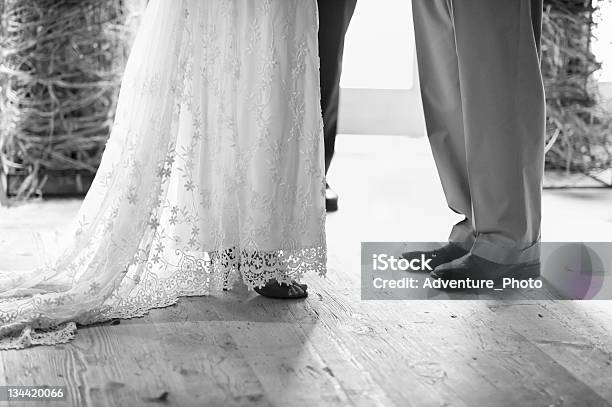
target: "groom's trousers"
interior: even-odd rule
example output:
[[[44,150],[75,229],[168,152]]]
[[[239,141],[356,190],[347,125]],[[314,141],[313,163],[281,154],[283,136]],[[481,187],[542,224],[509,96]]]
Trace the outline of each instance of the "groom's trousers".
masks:
[[[412,0],[421,88],[428,135],[449,208],[466,217],[453,228],[449,240],[462,246],[476,255],[498,263],[513,264],[538,260],[541,217],[541,194],[544,159],[545,127],[545,100],[540,65],[540,48],[542,0]]]
[[[345,35],[356,6],[356,0],[318,0],[319,14],[319,44],[321,91],[321,103],[324,127],[325,153],[325,172],[327,173],[334,154],[337,128],[339,104],[340,84]]]

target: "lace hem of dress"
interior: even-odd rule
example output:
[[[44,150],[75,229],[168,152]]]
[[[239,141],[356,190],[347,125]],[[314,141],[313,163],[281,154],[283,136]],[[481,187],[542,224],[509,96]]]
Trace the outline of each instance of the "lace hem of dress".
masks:
[[[106,304],[78,315],[72,320],[56,322],[40,314],[35,321],[24,325],[14,324],[11,330],[0,337],[0,350],[21,349],[41,345],[55,345],[69,342],[76,336],[77,326],[86,326],[118,319],[127,319],[143,317],[152,309],[163,308],[176,304],[181,297],[205,296],[231,289],[240,279],[250,290],[264,285],[268,280],[275,279],[280,282],[300,281],[306,273],[315,273],[322,277],[326,275],[326,250],[323,245],[311,248],[296,250],[281,250],[270,252],[239,250],[232,248],[208,253],[204,256],[196,256],[178,250],[179,262],[173,274],[163,280],[153,279],[145,285],[147,289],[141,290],[112,304]],[[148,278],[144,274],[141,279]]]
[[[57,345],[71,341],[75,336],[77,328],[75,322],[68,322],[58,326],[43,330],[38,330],[28,326],[23,328],[18,336],[9,336],[0,338],[0,350],[21,349],[34,346],[45,345]]]

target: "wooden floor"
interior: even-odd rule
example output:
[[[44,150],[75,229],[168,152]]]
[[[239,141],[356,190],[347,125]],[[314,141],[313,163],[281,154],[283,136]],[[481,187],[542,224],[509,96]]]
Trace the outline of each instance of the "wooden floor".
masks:
[[[341,211],[328,217],[329,269],[327,279],[309,278],[311,297],[299,302],[273,301],[239,290],[217,298],[186,298],[176,306],[151,312],[148,317],[79,330],[76,340],[66,345],[0,353],[0,385],[67,385],[68,402],[53,405],[146,406],[345,406],[612,406],[612,302],[528,301],[360,301],[360,241],[443,240],[453,216],[447,213],[424,140],[397,138],[340,138],[339,152],[331,180],[341,194]],[[589,199],[550,191],[545,198],[545,234],[549,240],[598,240],[598,233],[612,230],[612,215],[603,209],[612,197],[608,192],[585,192]],[[0,213],[0,257],[0,268],[8,258],[26,265],[35,255],[16,243],[31,240],[31,227],[49,235],[79,207],[76,201],[31,205]],[[562,216],[585,206],[590,210],[580,224]],[[573,230],[557,224],[572,225]]]

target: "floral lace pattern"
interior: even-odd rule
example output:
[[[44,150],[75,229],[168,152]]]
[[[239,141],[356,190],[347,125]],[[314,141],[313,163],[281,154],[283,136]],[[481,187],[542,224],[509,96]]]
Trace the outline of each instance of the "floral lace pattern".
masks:
[[[260,286],[273,277],[281,281],[299,280],[305,272],[325,273],[326,263],[323,142],[320,106],[317,33],[318,20],[316,0],[151,0],[148,6],[125,72],[113,128],[98,172],[56,260],[31,272],[0,271],[0,349],[66,342],[74,336],[77,324],[85,325],[117,318],[130,318],[144,315],[149,309],[174,304],[179,297],[214,294],[240,280],[250,287]]]

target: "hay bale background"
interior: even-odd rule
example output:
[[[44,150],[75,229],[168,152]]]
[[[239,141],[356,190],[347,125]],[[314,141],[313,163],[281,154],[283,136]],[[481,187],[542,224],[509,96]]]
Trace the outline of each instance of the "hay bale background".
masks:
[[[49,174],[62,174],[62,170],[95,175],[113,119],[118,88],[135,28],[137,16],[144,8],[144,0],[0,0],[1,13],[0,22],[0,170],[3,174],[19,175],[20,184],[14,193],[20,198],[30,196],[40,191]]]
[[[597,178],[599,174],[605,174],[612,164],[612,114],[603,108],[597,82],[593,74],[602,67],[591,51],[592,32],[594,25],[593,16],[596,11],[592,0],[545,0],[542,45],[543,52],[542,67],[547,93],[548,139],[546,166],[547,170],[560,170],[567,173],[578,172]],[[608,174],[603,182],[612,184]]]

